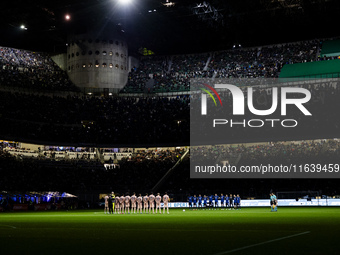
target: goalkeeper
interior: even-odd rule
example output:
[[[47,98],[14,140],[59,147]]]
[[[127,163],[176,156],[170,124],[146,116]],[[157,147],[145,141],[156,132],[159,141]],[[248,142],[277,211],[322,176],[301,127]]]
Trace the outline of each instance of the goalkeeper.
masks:
[[[277,212],[277,198],[275,194],[273,192],[272,194],[271,192],[270,197],[271,211]]]
[[[277,212],[277,208],[278,204],[276,195],[274,193],[272,194],[273,196],[273,202],[274,212]]]
[[[114,212],[115,208],[115,193],[112,191],[111,195],[112,205],[109,206],[112,206],[112,214]]]

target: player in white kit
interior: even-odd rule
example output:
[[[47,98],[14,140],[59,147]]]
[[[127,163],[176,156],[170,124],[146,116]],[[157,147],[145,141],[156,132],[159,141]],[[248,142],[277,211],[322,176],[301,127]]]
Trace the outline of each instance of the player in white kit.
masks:
[[[118,193],[115,198],[115,206],[114,210],[116,214],[119,214],[120,210],[119,207],[120,209],[120,198]]]
[[[143,207],[142,204],[143,199],[140,193],[139,196],[137,198],[137,207],[138,205],[137,209],[137,213],[141,213],[142,214]]]
[[[108,200],[109,198],[107,194],[104,198],[104,214],[109,214],[109,207]]]
[[[144,213],[148,213],[148,204],[149,198],[147,193],[143,198],[144,206]]]
[[[135,193],[134,192],[130,199],[131,203],[131,213],[136,213],[136,204],[137,198]]]
[[[119,207],[120,209],[120,213],[123,213],[124,215],[124,207],[125,197],[122,195],[119,199],[119,203],[120,203]]]
[[[169,200],[169,197],[166,192],[164,196],[163,194],[163,202],[164,204],[163,209],[163,213],[165,213],[165,208],[167,208],[167,212],[169,215],[169,208],[168,204]]]
[[[127,210],[128,214],[130,214],[130,197],[127,193],[126,195],[125,198],[125,214]]]
[[[152,192],[149,197],[149,213],[151,213],[151,208],[152,210],[153,215],[154,213],[154,205],[155,197]]]
[[[162,196],[161,198],[160,193],[157,193],[157,196],[155,197],[156,205],[156,215],[157,213],[157,209],[159,209],[159,213],[161,213],[161,204]]]

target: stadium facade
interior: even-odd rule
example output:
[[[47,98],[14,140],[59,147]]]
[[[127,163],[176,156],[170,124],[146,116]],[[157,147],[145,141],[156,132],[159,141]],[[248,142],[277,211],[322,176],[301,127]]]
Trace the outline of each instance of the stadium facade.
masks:
[[[128,46],[124,39],[120,38],[117,36],[96,35],[96,33],[90,32],[89,33],[70,36],[68,40],[67,55],[67,73],[72,82],[79,87],[88,88],[94,88],[121,89],[126,84],[129,70],[128,63]]]

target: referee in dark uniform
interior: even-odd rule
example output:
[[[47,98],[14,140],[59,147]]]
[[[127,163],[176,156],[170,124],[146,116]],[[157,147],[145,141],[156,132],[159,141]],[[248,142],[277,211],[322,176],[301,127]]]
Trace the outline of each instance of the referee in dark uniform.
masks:
[[[112,199],[110,194],[108,197],[108,204],[109,210],[109,214],[112,214],[113,212],[112,203]]]

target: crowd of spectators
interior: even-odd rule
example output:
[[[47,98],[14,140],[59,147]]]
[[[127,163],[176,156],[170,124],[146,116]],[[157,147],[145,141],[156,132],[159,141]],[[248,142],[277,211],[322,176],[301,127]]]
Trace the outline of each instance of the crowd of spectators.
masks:
[[[130,97],[79,97],[75,96],[61,97],[56,96],[52,97],[46,96],[6,92],[0,92],[0,131],[5,139],[12,140],[74,144],[94,144],[99,147],[103,144],[122,145],[136,144],[147,145],[188,145],[190,137],[199,136],[202,141],[211,130],[210,122],[200,122],[201,111],[199,97],[192,96],[164,97],[148,97],[144,98]],[[336,83],[324,83],[316,85],[306,85],[312,94],[312,99],[305,106],[313,117],[304,116],[296,106],[288,109],[288,119],[295,119],[299,124],[294,128],[284,128],[277,122],[278,126],[273,129],[270,124],[260,128],[251,128],[247,127],[235,128],[230,132],[226,132],[225,138],[232,142],[269,141],[326,138],[336,137],[339,133],[340,125],[338,116],[340,88]],[[266,89],[256,88],[254,92],[254,108],[259,109],[268,109],[271,105],[272,98],[271,91]],[[228,92],[220,92],[224,104],[228,104],[231,110],[232,104],[232,95]],[[201,133],[196,133],[195,129],[190,130],[190,123],[194,126],[196,119],[199,123]],[[282,119],[281,113],[279,109],[269,116],[273,119]],[[258,119],[258,117],[246,110],[244,119]],[[219,108],[214,107],[212,100],[208,100],[208,110],[216,109],[218,115]],[[223,117],[227,119],[233,119],[232,111],[228,111]],[[216,113],[210,112],[211,118]]]
[[[1,190],[26,192],[31,191],[57,191],[75,194],[96,192],[119,191],[149,192],[154,186],[165,174],[184,155],[185,149],[144,150],[135,152],[131,158],[123,158],[118,162],[119,168],[105,169],[101,163],[96,161],[78,159],[70,160],[55,160],[47,158],[22,158],[14,157],[4,151],[0,150],[0,173],[2,177],[0,181]],[[220,160],[227,159],[235,155],[241,155],[239,165],[248,165],[269,164],[275,165],[284,164],[301,164],[313,162],[322,164],[333,162],[337,163],[340,155],[340,142],[336,140],[324,141],[304,141],[283,143],[224,145],[204,147],[191,147],[189,157],[185,157],[183,161],[174,169],[160,187],[161,192],[168,191],[178,202],[181,195],[201,191],[207,193],[229,193],[233,191],[239,193],[244,197],[252,197],[265,198],[270,189],[278,191],[310,190],[317,191],[321,194],[336,195],[339,182],[326,179],[230,179],[190,179],[189,161],[201,156],[203,151],[205,157],[213,156],[212,162],[216,162],[216,157]]]
[[[209,64],[209,70],[214,72],[218,78],[266,78],[278,78],[281,68],[286,64],[290,64],[316,61],[320,42],[316,39],[311,41],[304,41],[299,43],[268,46],[251,49],[246,49],[238,48],[233,50],[220,52],[216,54]]]
[[[127,85],[121,91],[121,93],[134,93],[171,92],[186,91],[190,90],[190,78],[277,78],[283,65],[288,64],[324,60],[318,56],[322,44],[320,40],[310,40],[301,42],[278,45],[264,46],[256,48],[238,48],[217,52],[213,52],[202,54],[181,55],[169,56],[151,56],[142,58],[138,68],[133,68],[129,73]],[[79,92],[79,89],[68,79],[67,74],[58,67],[49,56],[45,54],[10,48],[0,47],[0,85],[12,88],[19,87],[33,90],[56,91],[74,91]]]
[[[6,135],[8,140],[29,140],[70,143],[101,144],[160,144],[173,143],[182,144],[189,141],[189,97],[167,98],[131,98],[112,97],[108,98],[88,97],[59,97],[37,96],[18,93],[0,92],[0,114],[1,121],[0,126],[1,134]]]
[[[264,144],[257,144],[249,146],[241,144],[236,146],[224,145],[220,145],[205,147],[191,147],[191,158],[196,161],[209,160],[216,164],[218,160],[224,160],[234,158],[239,155],[240,164],[245,165],[254,165],[271,163],[273,164],[283,162],[287,164],[293,163],[297,164],[301,164],[305,162],[314,162],[325,163],[333,161],[340,156],[340,142],[337,140],[322,140],[316,141],[310,140],[312,141],[290,142],[271,142]]]
[[[211,192],[216,193],[225,193],[236,192],[245,197],[263,198],[267,197],[270,190],[281,191],[308,191],[306,190],[318,191],[320,195],[325,194],[331,196],[338,195],[340,181],[336,179],[266,179],[262,178],[258,179],[249,179],[245,178],[237,179],[194,179],[190,178],[190,161],[198,165],[204,160],[204,165],[214,165],[221,161],[227,161],[231,164],[237,163],[238,166],[251,166],[271,164],[271,165],[290,164],[333,164],[338,164],[340,155],[340,140],[320,140],[316,141],[282,142],[273,143],[225,145],[190,147],[190,157],[177,168],[161,189],[167,190],[171,193],[188,192],[192,194],[199,192],[207,193]],[[229,160],[238,156],[238,161]]]
[[[299,42],[277,45],[263,46],[255,48],[234,48],[229,50],[199,54],[167,56],[150,56],[141,58],[138,68],[134,67],[129,73],[127,85],[120,92],[124,93],[176,92],[190,90],[190,78],[277,78],[283,65],[288,64],[317,61],[328,59],[319,57],[320,49],[322,46],[322,40],[311,40]],[[40,53],[16,49],[12,48],[0,47],[0,85],[8,87],[19,87],[29,89],[49,91],[72,91],[79,92],[79,90],[68,78],[66,73],[59,68],[47,54]]]
[[[229,50],[211,53],[161,57],[150,57],[142,59],[140,67],[132,70],[129,75],[129,80],[127,85],[121,92],[150,92],[150,89],[145,89],[148,81],[152,78],[154,78],[152,92],[171,92],[186,91],[190,90],[190,78],[278,78],[281,68],[286,64],[309,62],[320,60],[318,57],[321,45],[319,40],[310,40],[301,42],[278,45],[265,46],[256,48],[237,48]]]
[[[169,61],[167,57],[158,56],[152,57],[144,57],[144,58],[140,60],[139,66],[138,68],[134,67],[129,73],[127,85],[120,91],[123,93],[142,93],[149,92],[146,87],[146,84],[152,79],[165,74],[168,70],[167,71]]]
[[[161,149],[153,150],[154,149],[148,150],[150,149],[143,150],[139,150],[135,152],[133,157],[127,160],[131,161],[142,162],[142,161],[149,160],[155,161],[162,160],[160,161],[168,160],[174,163],[184,154],[185,150],[183,148],[179,148],[174,150],[168,149],[164,149],[166,150]]]
[[[58,160],[45,157],[19,157],[13,156],[0,148],[0,176],[1,174],[0,184],[1,190],[12,191],[56,191],[72,193],[81,191],[85,192],[98,191],[106,191],[113,190],[117,191],[130,189],[144,191],[149,191],[157,182],[181,157],[186,152],[182,149],[146,150],[141,150],[133,154],[133,156],[124,158],[118,162],[119,167],[110,169],[104,168],[104,165],[97,160],[83,159],[74,159],[70,160],[60,159]]]
[[[50,57],[46,54],[11,48],[0,47],[0,86],[11,88],[17,87],[37,91],[70,91],[79,92],[79,90],[69,79],[66,73],[58,67]]]

